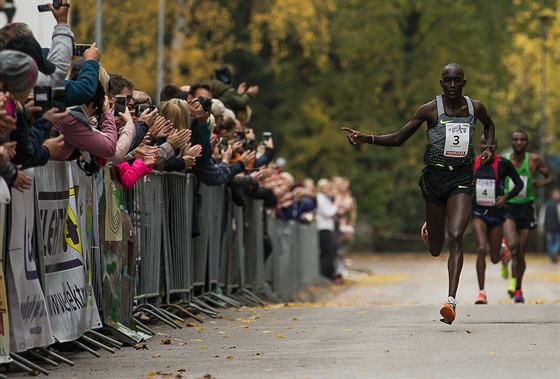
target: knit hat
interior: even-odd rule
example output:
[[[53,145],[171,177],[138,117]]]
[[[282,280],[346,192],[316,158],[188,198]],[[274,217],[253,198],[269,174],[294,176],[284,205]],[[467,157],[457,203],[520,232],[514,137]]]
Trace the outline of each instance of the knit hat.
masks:
[[[41,47],[37,41],[33,36],[23,35],[12,39],[8,41],[4,48],[11,50],[16,50],[24,53],[30,56],[36,61],[39,71],[47,75],[49,75],[55,72],[56,68],[55,64],[54,64],[45,58]]]
[[[0,52],[0,81],[6,86],[8,91],[15,93],[22,93],[30,90],[35,86],[38,75],[38,68],[36,62],[28,55],[18,51],[10,50],[4,50]]]

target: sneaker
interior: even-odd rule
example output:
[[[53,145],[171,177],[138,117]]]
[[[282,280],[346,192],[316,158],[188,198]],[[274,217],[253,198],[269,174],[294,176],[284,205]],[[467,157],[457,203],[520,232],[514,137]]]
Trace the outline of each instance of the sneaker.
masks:
[[[447,301],[443,306],[440,311],[440,315],[442,316],[442,320],[441,318],[440,321],[445,323],[451,325],[454,320],[455,320],[456,312],[456,307],[457,303],[454,298],[450,297],[449,297]]]
[[[502,238],[501,247],[501,258],[503,265],[507,265],[511,259],[511,251],[509,247],[505,238]]]
[[[516,288],[515,293],[513,298],[515,303],[524,303],[524,298],[521,289],[517,289]]]
[[[477,300],[475,302],[475,304],[487,304],[487,298],[484,291],[480,291]]]
[[[427,247],[429,247],[428,233],[427,226],[426,222],[425,222],[422,227],[421,230],[421,236],[422,240]]]
[[[509,276],[508,268],[508,264],[502,261],[501,274],[501,275],[503,279],[507,279]]]
[[[513,298],[515,294],[516,288],[516,278],[512,278],[510,284],[510,286],[508,290],[508,295],[509,293],[510,298]]]

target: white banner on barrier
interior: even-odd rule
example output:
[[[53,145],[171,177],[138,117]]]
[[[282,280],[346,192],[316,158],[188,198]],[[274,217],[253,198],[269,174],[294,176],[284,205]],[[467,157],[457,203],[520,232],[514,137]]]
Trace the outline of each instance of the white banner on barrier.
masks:
[[[81,238],[82,242],[83,259],[85,266],[85,270],[87,277],[87,310],[86,314],[87,320],[86,322],[90,329],[97,329],[103,327],[93,292],[93,287],[92,280],[93,274],[92,267],[93,257],[91,248],[93,235],[92,236],[93,222],[98,216],[93,214],[93,196],[92,179],[85,174],[81,169],[79,169],[76,163],[72,161],[71,166],[72,176],[76,190],[77,214],[79,229],[83,238]]]
[[[9,319],[8,314],[8,300],[6,294],[6,289],[3,270],[0,270],[0,364],[10,363],[12,360],[9,355],[10,351]],[[0,267],[4,267],[4,261],[3,263],[5,241],[6,219],[6,201],[9,202],[9,191],[7,196],[0,197]],[[0,182],[4,182],[5,186],[4,178],[0,178]]]
[[[51,327],[47,313],[44,295],[42,291],[36,264],[36,252],[33,243],[33,233],[35,220],[34,213],[34,190],[29,190],[22,192],[12,189],[12,197],[11,228],[8,259],[8,264],[6,270],[6,281],[9,294],[9,301],[11,352],[22,352],[31,348],[46,346],[54,342]],[[25,170],[26,175],[32,175],[32,170]]]
[[[50,161],[47,165],[36,168],[37,173],[36,178],[37,195],[42,229],[45,272],[45,295],[52,328],[55,338],[61,342],[67,342],[81,337],[89,328],[87,317],[88,286],[82,253],[82,234],[78,220],[78,209],[76,201],[76,193],[71,174],[70,163]]]

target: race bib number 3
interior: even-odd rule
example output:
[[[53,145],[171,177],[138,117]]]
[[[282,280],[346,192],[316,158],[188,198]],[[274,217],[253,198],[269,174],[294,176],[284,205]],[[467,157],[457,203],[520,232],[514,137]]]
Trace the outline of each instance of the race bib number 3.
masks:
[[[495,206],[495,180],[491,179],[477,179],[475,188],[476,192],[476,200],[477,204],[484,206]]]
[[[467,123],[447,123],[446,126],[446,132],[445,143],[444,156],[449,157],[462,157],[466,156],[468,151],[470,138],[470,125]]]

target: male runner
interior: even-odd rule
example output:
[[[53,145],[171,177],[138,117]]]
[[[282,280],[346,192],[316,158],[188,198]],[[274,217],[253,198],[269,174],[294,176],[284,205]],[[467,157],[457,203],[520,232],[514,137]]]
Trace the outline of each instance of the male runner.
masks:
[[[350,128],[341,128],[350,133],[346,136],[352,145],[368,143],[383,146],[400,146],[416,132],[426,122],[428,143],[424,158],[425,165],[419,183],[425,200],[426,222],[429,233],[429,250],[432,256],[440,256],[443,246],[446,228],[448,233],[450,254],[448,260],[448,298],[441,309],[442,322],[450,324],[455,320],[457,300],[455,299],[463,263],[463,235],[470,220],[471,208],[471,197],[473,190],[473,178],[474,150],[472,140],[475,130],[476,121],[480,120],[484,126],[484,133],[488,143],[484,148],[482,154],[483,165],[491,162],[494,150],[494,136],[495,126],[483,103],[462,95],[466,82],[463,69],[459,64],[451,63],[443,68],[440,83],[444,95],[439,95],[433,100],[421,106],[410,120],[397,132],[380,136],[368,135]]]
[[[472,223],[477,245],[477,257],[476,268],[479,287],[479,293],[475,304],[487,304],[487,296],[484,288],[485,282],[486,256],[490,253],[491,263],[496,264],[501,261],[501,244],[503,236],[503,224],[505,220],[505,205],[506,201],[516,196],[523,188],[523,183],[511,161],[501,156],[495,155],[491,165],[481,165],[481,155],[476,158],[474,169],[475,186],[472,209]],[[508,194],[504,194],[505,179],[509,177],[515,185]],[[481,147],[486,145],[485,136],[481,136]],[[497,147],[497,139],[493,140]]]
[[[509,157],[524,183],[524,187],[520,193],[506,202],[506,220],[504,226],[504,233],[509,247],[512,253],[512,281],[508,292],[513,298],[515,303],[525,303],[522,291],[522,282],[526,267],[525,254],[531,231],[536,228],[537,224],[535,217],[534,201],[535,195],[534,189],[549,185],[553,179],[548,168],[545,164],[543,159],[536,154],[527,152],[528,142],[528,134],[522,130],[518,130],[512,133],[511,145],[514,151]],[[509,180],[506,184],[506,194],[513,188]],[[534,178],[538,171],[545,179],[539,180]]]

